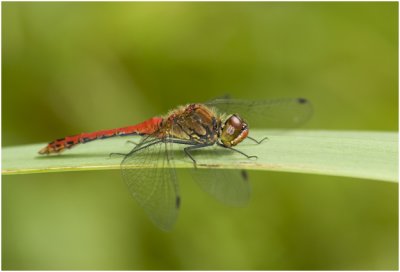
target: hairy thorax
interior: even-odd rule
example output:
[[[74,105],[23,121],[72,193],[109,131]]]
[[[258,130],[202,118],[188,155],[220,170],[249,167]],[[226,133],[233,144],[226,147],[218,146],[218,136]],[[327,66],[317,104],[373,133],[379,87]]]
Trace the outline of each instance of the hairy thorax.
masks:
[[[204,105],[198,104],[191,104],[177,108],[165,117],[162,125],[161,132],[165,136],[183,140],[190,142],[203,143],[207,143],[211,144],[216,142],[218,140],[219,132],[221,125],[221,120],[216,115],[213,110]]]

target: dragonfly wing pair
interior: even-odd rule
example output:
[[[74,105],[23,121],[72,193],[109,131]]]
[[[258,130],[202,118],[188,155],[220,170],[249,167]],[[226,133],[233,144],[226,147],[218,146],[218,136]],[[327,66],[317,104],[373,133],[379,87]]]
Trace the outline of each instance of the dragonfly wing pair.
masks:
[[[173,228],[178,216],[180,201],[178,181],[174,164],[172,143],[167,139],[161,140],[150,136],[141,141],[130,153],[126,155],[121,164],[122,175],[133,197],[145,211],[156,226],[165,231],[169,231]],[[243,170],[212,169],[199,167],[200,168],[193,168],[193,177],[202,189],[210,194],[218,200],[225,204],[233,206],[242,206],[246,204],[250,197],[250,186],[248,181],[246,172]],[[207,157],[202,156],[201,162],[204,163]]]

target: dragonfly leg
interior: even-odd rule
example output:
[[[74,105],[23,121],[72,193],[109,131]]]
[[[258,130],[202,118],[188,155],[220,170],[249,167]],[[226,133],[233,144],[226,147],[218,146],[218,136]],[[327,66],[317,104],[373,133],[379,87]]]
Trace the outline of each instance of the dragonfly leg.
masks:
[[[240,154],[241,154],[249,159],[251,158],[255,158],[258,159],[258,156],[252,155],[248,155],[245,153],[239,150],[235,149],[231,147],[224,146],[224,145],[217,142],[218,145],[222,147],[227,148],[236,152]]]
[[[193,162],[195,167],[196,167],[196,163],[197,163],[193,156],[190,152],[190,150],[192,150],[201,148],[213,145],[214,144],[200,144],[196,142],[190,141],[181,140],[171,139],[166,139],[165,142],[172,143],[183,144],[188,145],[190,146],[186,147],[183,149],[185,153]]]
[[[211,144],[197,144],[195,145],[189,146],[184,148],[184,152],[189,156],[189,158],[193,161],[195,168],[197,163],[196,161],[190,152],[191,150],[207,147],[213,145]]]
[[[268,137],[265,137],[260,140],[258,140],[249,136],[247,136],[247,139],[254,141],[256,144],[261,144],[263,141],[268,139]]]
[[[127,139],[126,143],[132,144],[136,146],[138,145],[138,143],[134,141],[128,140]]]

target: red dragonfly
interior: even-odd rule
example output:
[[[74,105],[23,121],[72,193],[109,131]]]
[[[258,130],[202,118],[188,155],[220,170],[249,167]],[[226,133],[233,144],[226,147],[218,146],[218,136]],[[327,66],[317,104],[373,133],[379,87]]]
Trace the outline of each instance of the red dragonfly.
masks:
[[[244,170],[236,169],[229,169],[225,170],[196,167],[197,161],[193,154],[194,150],[209,147],[214,145],[230,151],[239,153],[248,158],[254,158],[254,155],[248,155],[234,147],[247,138],[259,145],[264,139],[258,140],[249,136],[249,125],[273,128],[288,128],[300,125],[310,118],[312,111],[311,103],[303,98],[256,101],[247,101],[224,98],[220,98],[204,103],[196,103],[178,107],[162,117],[154,117],[136,125],[108,130],[104,130],[70,136],[50,142],[47,146],[40,150],[39,154],[49,154],[58,153],[79,144],[116,136],[139,135],[143,138],[129,153],[125,154],[121,163],[122,175],[132,195],[154,223],[161,229],[166,231],[171,230],[176,221],[180,205],[179,189],[173,160],[174,152],[172,148],[172,144],[180,144],[184,146],[183,151],[194,164],[194,178],[202,188],[219,200],[229,205],[240,206],[248,202],[250,195],[250,186],[247,179],[247,174]]]

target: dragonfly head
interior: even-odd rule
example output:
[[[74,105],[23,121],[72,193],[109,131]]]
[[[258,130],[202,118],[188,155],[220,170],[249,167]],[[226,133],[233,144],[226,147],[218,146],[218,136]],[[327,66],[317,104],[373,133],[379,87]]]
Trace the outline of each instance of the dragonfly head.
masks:
[[[237,115],[233,114],[227,119],[221,129],[220,140],[223,145],[227,147],[235,146],[248,136],[248,126],[246,122]]]

